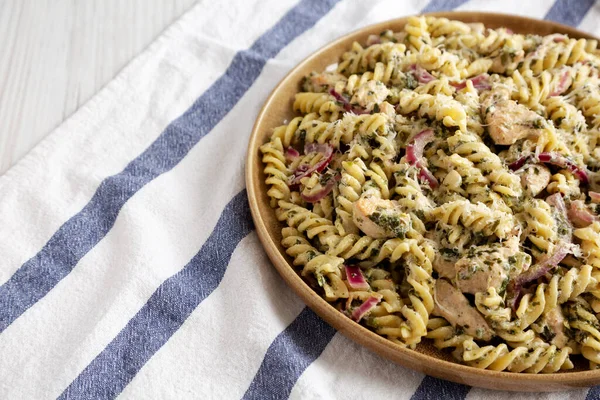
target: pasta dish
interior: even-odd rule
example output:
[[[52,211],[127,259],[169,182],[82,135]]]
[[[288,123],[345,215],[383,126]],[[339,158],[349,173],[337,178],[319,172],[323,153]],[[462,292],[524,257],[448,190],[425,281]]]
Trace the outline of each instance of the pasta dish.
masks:
[[[591,370],[600,366],[600,104],[599,52],[595,40],[575,39],[562,34],[531,35],[440,18],[419,16],[410,18],[401,32],[384,31],[360,44],[355,42],[336,64],[304,77],[292,105],[298,116],[274,129],[268,142],[261,147],[268,196],[282,227],[282,245],[305,281],[341,313],[396,344],[413,348],[424,339],[451,353],[458,362],[478,368],[525,373],[553,372],[573,368],[573,357],[587,358]]]

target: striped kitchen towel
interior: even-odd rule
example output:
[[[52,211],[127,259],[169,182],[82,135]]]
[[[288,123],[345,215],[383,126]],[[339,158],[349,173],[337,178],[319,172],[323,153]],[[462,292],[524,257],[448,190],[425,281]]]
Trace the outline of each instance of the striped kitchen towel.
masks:
[[[506,12],[558,21],[600,35],[600,9],[590,0],[496,0],[414,0],[404,1],[302,0],[296,3],[278,0],[235,0],[219,2],[204,0],[187,13],[99,93],[0,179],[0,399],[86,398],[185,399],[365,398],[424,399],[515,399],[529,396],[482,390],[435,379],[391,363],[343,337],[308,309],[281,280],[261,248],[250,218],[243,179],[246,146],[255,117],[271,90],[295,64],[324,44],[355,29],[384,20],[424,12],[454,9]],[[542,398],[599,398],[599,388],[538,396]]]

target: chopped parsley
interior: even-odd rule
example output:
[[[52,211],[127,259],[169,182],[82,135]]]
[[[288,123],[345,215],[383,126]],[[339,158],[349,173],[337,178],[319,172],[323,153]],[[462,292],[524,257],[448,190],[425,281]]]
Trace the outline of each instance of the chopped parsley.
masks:
[[[401,218],[399,214],[395,213],[377,211],[369,215],[369,219],[373,221],[373,222],[387,231],[393,233],[394,236],[404,240],[409,227],[407,223]]]

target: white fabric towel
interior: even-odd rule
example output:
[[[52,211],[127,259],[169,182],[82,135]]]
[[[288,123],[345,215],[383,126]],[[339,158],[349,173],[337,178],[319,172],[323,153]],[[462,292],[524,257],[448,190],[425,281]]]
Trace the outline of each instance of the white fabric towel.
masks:
[[[600,10],[593,1],[449,0],[373,0],[365,3],[348,0],[303,0],[296,2],[273,0],[234,0],[222,2],[203,0],[177,22],[109,84],[0,179],[0,396],[4,399],[85,398],[230,399],[311,398],[518,399],[529,395],[488,391],[434,379],[383,359],[335,332],[303,304],[282,281],[266,257],[252,228],[243,181],[246,144],[256,115],[271,90],[296,63],[331,40],[368,24],[422,12],[454,9],[503,12],[556,20],[598,35]],[[599,398],[599,388],[543,395],[538,398]]]

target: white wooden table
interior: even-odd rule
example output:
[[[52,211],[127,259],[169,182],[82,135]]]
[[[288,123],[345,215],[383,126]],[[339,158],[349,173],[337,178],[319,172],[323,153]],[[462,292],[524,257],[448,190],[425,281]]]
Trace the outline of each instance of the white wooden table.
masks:
[[[131,60],[145,48],[168,26],[194,4],[195,0],[0,0],[0,174],[4,172],[54,128],[75,111],[107,83]]]

